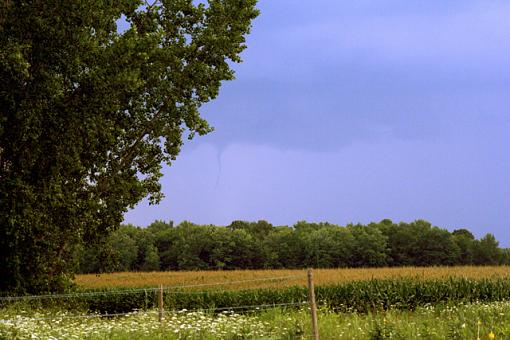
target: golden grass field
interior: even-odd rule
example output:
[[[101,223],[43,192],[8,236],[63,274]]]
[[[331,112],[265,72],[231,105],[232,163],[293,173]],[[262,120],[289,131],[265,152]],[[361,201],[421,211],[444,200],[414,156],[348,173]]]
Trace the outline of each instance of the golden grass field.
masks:
[[[155,287],[159,285],[170,286],[194,286],[187,289],[237,289],[264,288],[305,285],[307,281],[307,270],[245,270],[223,271],[178,271],[156,272],[125,272],[95,275],[97,274],[76,275],[75,282],[79,287],[85,289],[114,288]],[[450,277],[482,278],[501,277],[510,277],[510,266],[456,266],[454,267],[413,267],[371,268],[317,269],[313,271],[315,285],[321,285],[334,284],[348,281],[397,278],[413,278],[422,280],[433,279],[442,279]],[[283,278],[291,275],[293,278]],[[263,279],[275,278],[272,280],[263,280]]]

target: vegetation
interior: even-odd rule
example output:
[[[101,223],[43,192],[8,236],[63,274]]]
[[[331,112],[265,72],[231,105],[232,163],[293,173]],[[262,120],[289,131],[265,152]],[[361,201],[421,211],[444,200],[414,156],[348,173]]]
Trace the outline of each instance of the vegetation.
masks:
[[[0,319],[8,320],[14,318],[15,322],[0,323],[0,338],[33,339],[85,338],[90,339],[166,339],[170,340],[187,339],[191,340],[216,339],[257,339],[266,338],[286,340],[306,338],[311,338],[311,324],[308,310],[304,308],[298,310],[272,309],[255,313],[228,313],[214,314],[206,312],[191,312],[183,311],[167,313],[161,323],[157,320],[157,311],[135,312],[125,317],[111,318],[74,318],[75,314],[62,312],[57,315],[50,313],[36,314],[32,311],[24,311],[21,316],[5,310],[0,312]],[[395,310],[376,314],[332,313],[326,308],[319,309],[318,320],[320,336],[324,339],[382,339],[386,338],[401,339],[489,339],[492,334],[496,340],[510,338],[510,302],[504,302],[429,306],[419,308],[412,312]],[[49,317],[45,320],[34,320],[34,317],[42,318]]]
[[[73,250],[82,243],[90,244],[106,235],[120,224],[127,209],[146,197],[154,204],[162,197],[159,181],[162,162],[170,164],[180,151],[184,135],[190,138],[210,132],[211,128],[199,114],[200,106],[217,96],[222,81],[235,78],[228,62],[238,62],[252,21],[257,15],[255,0],[210,0],[206,3],[189,0],[157,0],[150,3],[141,0],[93,1],[82,0],[64,1],[57,0],[27,1],[4,1],[0,7],[0,239],[0,291],[34,292],[63,289],[73,273]],[[143,269],[150,269],[157,265],[154,248],[148,247]],[[126,30],[118,30],[117,20],[126,20]]]
[[[317,286],[316,291],[317,303],[332,310],[341,312],[352,311],[359,313],[365,313],[392,309],[413,310],[421,306],[451,303],[492,302],[510,299],[510,279],[486,279],[478,280],[459,278],[452,278],[444,280],[428,280],[424,281],[409,279],[403,279],[356,281],[333,285]],[[203,309],[208,310],[224,309],[255,305],[290,304],[298,304],[307,301],[308,287],[294,286],[280,289],[268,288],[232,290],[219,290],[183,291],[172,289],[166,290],[165,299],[165,305],[172,310],[186,309],[191,310]],[[76,298],[71,305],[74,309],[77,305],[83,304],[84,309],[110,313],[129,312],[135,309],[145,309],[154,306],[155,296],[154,291],[139,291],[126,294],[108,294],[109,290],[104,290],[105,295],[89,296]]]
[[[75,282],[79,291],[97,289],[141,288],[145,287],[150,288],[158,287],[160,284],[166,287],[176,287],[191,286],[185,290],[194,290],[227,289],[231,290],[263,288],[278,288],[296,286],[303,286],[307,284],[306,271],[297,269],[292,270],[284,269],[276,270],[243,270],[221,271],[182,271],[160,272],[130,272],[99,274],[87,274],[77,275]],[[314,283],[319,286],[377,279],[400,279],[429,280],[439,280],[453,278],[481,279],[500,278],[510,279],[510,266],[458,266],[454,267],[401,267],[365,268],[314,269]]]
[[[75,337],[97,339],[159,338],[170,339],[250,339],[269,337],[277,339],[297,339],[310,336],[310,318],[307,306],[307,289],[303,281],[304,270],[173,272],[166,274],[173,284],[164,288],[165,317],[158,323],[156,288],[83,288],[90,275],[83,276],[80,290],[61,296],[23,297],[18,300],[0,299],[0,337],[25,339],[34,336],[44,339]],[[315,271],[317,300],[319,307],[319,328],[322,337],[329,339],[365,339],[400,338],[457,339],[474,338],[479,335],[486,339],[491,331],[499,338],[510,336],[509,320],[510,310],[510,267],[443,267],[435,268],[402,268],[360,269],[325,269]],[[137,276],[162,278],[163,273],[124,273],[124,280]],[[122,278],[121,274],[99,275],[112,283]],[[98,317],[99,314],[111,314],[121,313],[118,317]],[[224,285],[213,285],[222,279]]]
[[[510,280],[508,276],[482,278],[444,277],[439,279],[406,277],[379,279],[369,279],[316,285],[316,295],[318,304],[336,311],[352,311],[363,313],[393,309],[413,310],[420,306],[450,303],[490,302],[510,299]],[[246,282],[244,286],[230,287],[226,282],[222,285],[209,285],[205,284],[170,286],[164,288],[165,307],[174,310],[184,309],[193,310],[201,309],[210,310],[219,310],[253,305],[300,304],[307,301],[307,288],[305,284],[287,286],[282,278],[271,281],[266,279],[267,286],[250,287],[250,282]],[[72,310],[93,311],[104,313],[125,313],[135,310],[153,308],[156,304],[156,290],[153,286],[144,288],[118,288],[88,289],[64,295],[50,295],[41,297],[12,299],[0,298],[0,306],[28,305],[32,307],[51,308],[56,306]]]
[[[510,264],[510,251],[499,248],[497,241],[491,233],[478,240],[466,229],[459,229],[452,232],[436,227],[421,219],[410,223],[394,223],[388,219],[377,223],[349,225],[343,227],[327,223],[309,223],[302,221],[291,227],[283,226],[275,227],[265,221],[251,222],[235,221],[226,227],[207,225],[196,225],[189,222],[183,222],[176,226],[171,222],[156,221],[146,228],[124,225],[101,244],[79,249],[76,253],[79,273],[90,273],[135,271],[233,269],[324,268],[353,267],[487,265]]]

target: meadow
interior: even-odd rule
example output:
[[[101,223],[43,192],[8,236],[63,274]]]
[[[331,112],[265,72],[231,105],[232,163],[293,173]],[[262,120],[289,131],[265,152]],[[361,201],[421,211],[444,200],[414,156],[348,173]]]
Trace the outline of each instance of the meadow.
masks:
[[[0,339],[138,339],[201,340],[224,339],[229,340],[252,339],[265,339],[298,340],[311,338],[311,329],[309,313],[305,307],[297,310],[273,309],[251,313],[240,314],[227,312],[218,314],[203,312],[176,311],[167,313],[161,322],[157,321],[157,311],[138,311],[122,317],[114,318],[82,318],[69,313],[52,314],[48,311],[35,314],[29,311],[15,314],[4,309],[0,314],[0,319],[11,319],[11,321],[0,320]],[[326,309],[319,310],[318,322],[321,339],[460,339],[510,339],[510,302],[483,303],[430,306],[421,307],[412,312],[408,311],[392,310],[382,313],[334,313]]]
[[[304,270],[242,270],[236,271],[214,271],[119,273],[76,276],[76,290],[63,295],[14,299],[3,298],[0,310],[0,339],[20,338],[59,339],[64,338],[111,339],[306,339],[311,337],[311,322],[307,301],[306,274]],[[319,308],[319,329],[322,339],[419,339],[501,339],[510,338],[510,267],[473,267],[418,267],[363,269],[314,269],[317,301]],[[156,287],[163,284],[165,313],[158,322]]]

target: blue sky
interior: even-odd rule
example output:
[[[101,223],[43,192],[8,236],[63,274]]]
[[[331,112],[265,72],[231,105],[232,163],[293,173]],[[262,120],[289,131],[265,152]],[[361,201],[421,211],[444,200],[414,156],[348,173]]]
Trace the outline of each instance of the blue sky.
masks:
[[[396,222],[423,219],[450,230],[466,227],[479,237],[492,232],[503,246],[510,247],[510,153],[510,3],[503,1],[351,1],[317,0],[313,1],[259,0],[260,16],[256,19],[243,56],[244,62],[235,66],[237,80],[224,84],[217,99],[204,106],[202,113],[217,130],[187,143],[172,166],[164,169],[163,187],[166,197],[159,206],[150,206],[144,201],[125,215],[125,222],[145,226],[157,219],[223,225],[237,219],[252,220],[264,219],[276,225],[293,225],[297,220],[324,221],[340,224],[377,221],[388,217]]]

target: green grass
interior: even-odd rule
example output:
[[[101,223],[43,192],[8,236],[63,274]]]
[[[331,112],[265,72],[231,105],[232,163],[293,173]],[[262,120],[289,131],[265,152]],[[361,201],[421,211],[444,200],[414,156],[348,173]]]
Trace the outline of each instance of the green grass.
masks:
[[[319,310],[319,332],[322,339],[476,339],[479,333],[481,339],[489,339],[488,334],[493,331],[497,339],[510,339],[510,302],[497,302],[486,304],[463,304],[459,305],[420,307],[413,311],[391,310],[375,314],[343,313],[335,313],[326,309]],[[260,317],[269,320],[272,325],[279,325],[281,333],[277,339],[299,339],[302,333],[306,336],[311,334],[311,324],[308,311],[302,311],[287,313],[275,310]]]
[[[290,339],[308,338],[311,334],[309,313],[305,305],[285,309],[273,308],[268,310],[251,308],[238,308],[236,313],[222,312],[217,308],[288,303],[304,303],[308,291],[303,287],[284,287],[279,289],[265,289],[185,291],[168,290],[165,295],[166,316],[161,324],[155,311],[155,292],[148,290],[130,291],[126,294],[112,293],[109,289],[102,290],[100,295],[90,295],[61,298],[53,297],[40,300],[14,302],[6,300],[0,308],[0,339],[28,339],[34,335],[41,339],[189,339]],[[505,278],[475,279],[451,278],[444,280],[430,280],[396,279],[357,281],[336,285],[315,287],[319,307],[319,326],[322,339],[476,339],[479,334],[482,339],[488,339],[489,332],[493,331],[497,339],[510,339],[510,280]],[[76,317],[89,313],[131,313],[126,317],[96,317],[90,318]]]
[[[67,318],[37,321],[30,318],[55,316],[56,311],[27,311],[21,314],[9,314],[15,311],[0,310],[0,320],[16,319],[13,323],[0,323],[0,338],[9,339],[30,339],[33,335],[40,339],[162,339],[177,340],[228,339],[232,340],[249,339],[308,339],[311,334],[311,325],[309,311],[305,308],[298,310],[274,309],[241,315],[227,313],[217,314],[208,312],[194,313],[183,311],[166,314],[162,324],[158,320],[155,311],[134,313],[128,317],[79,319]],[[476,339],[479,333],[481,339],[489,339],[488,334],[493,331],[497,339],[510,339],[510,302],[494,302],[492,303],[473,303],[453,304],[419,307],[413,311],[393,310],[376,313],[335,313],[328,309],[323,308],[319,310],[319,328],[321,339]],[[68,312],[59,312],[61,317],[74,316]]]

